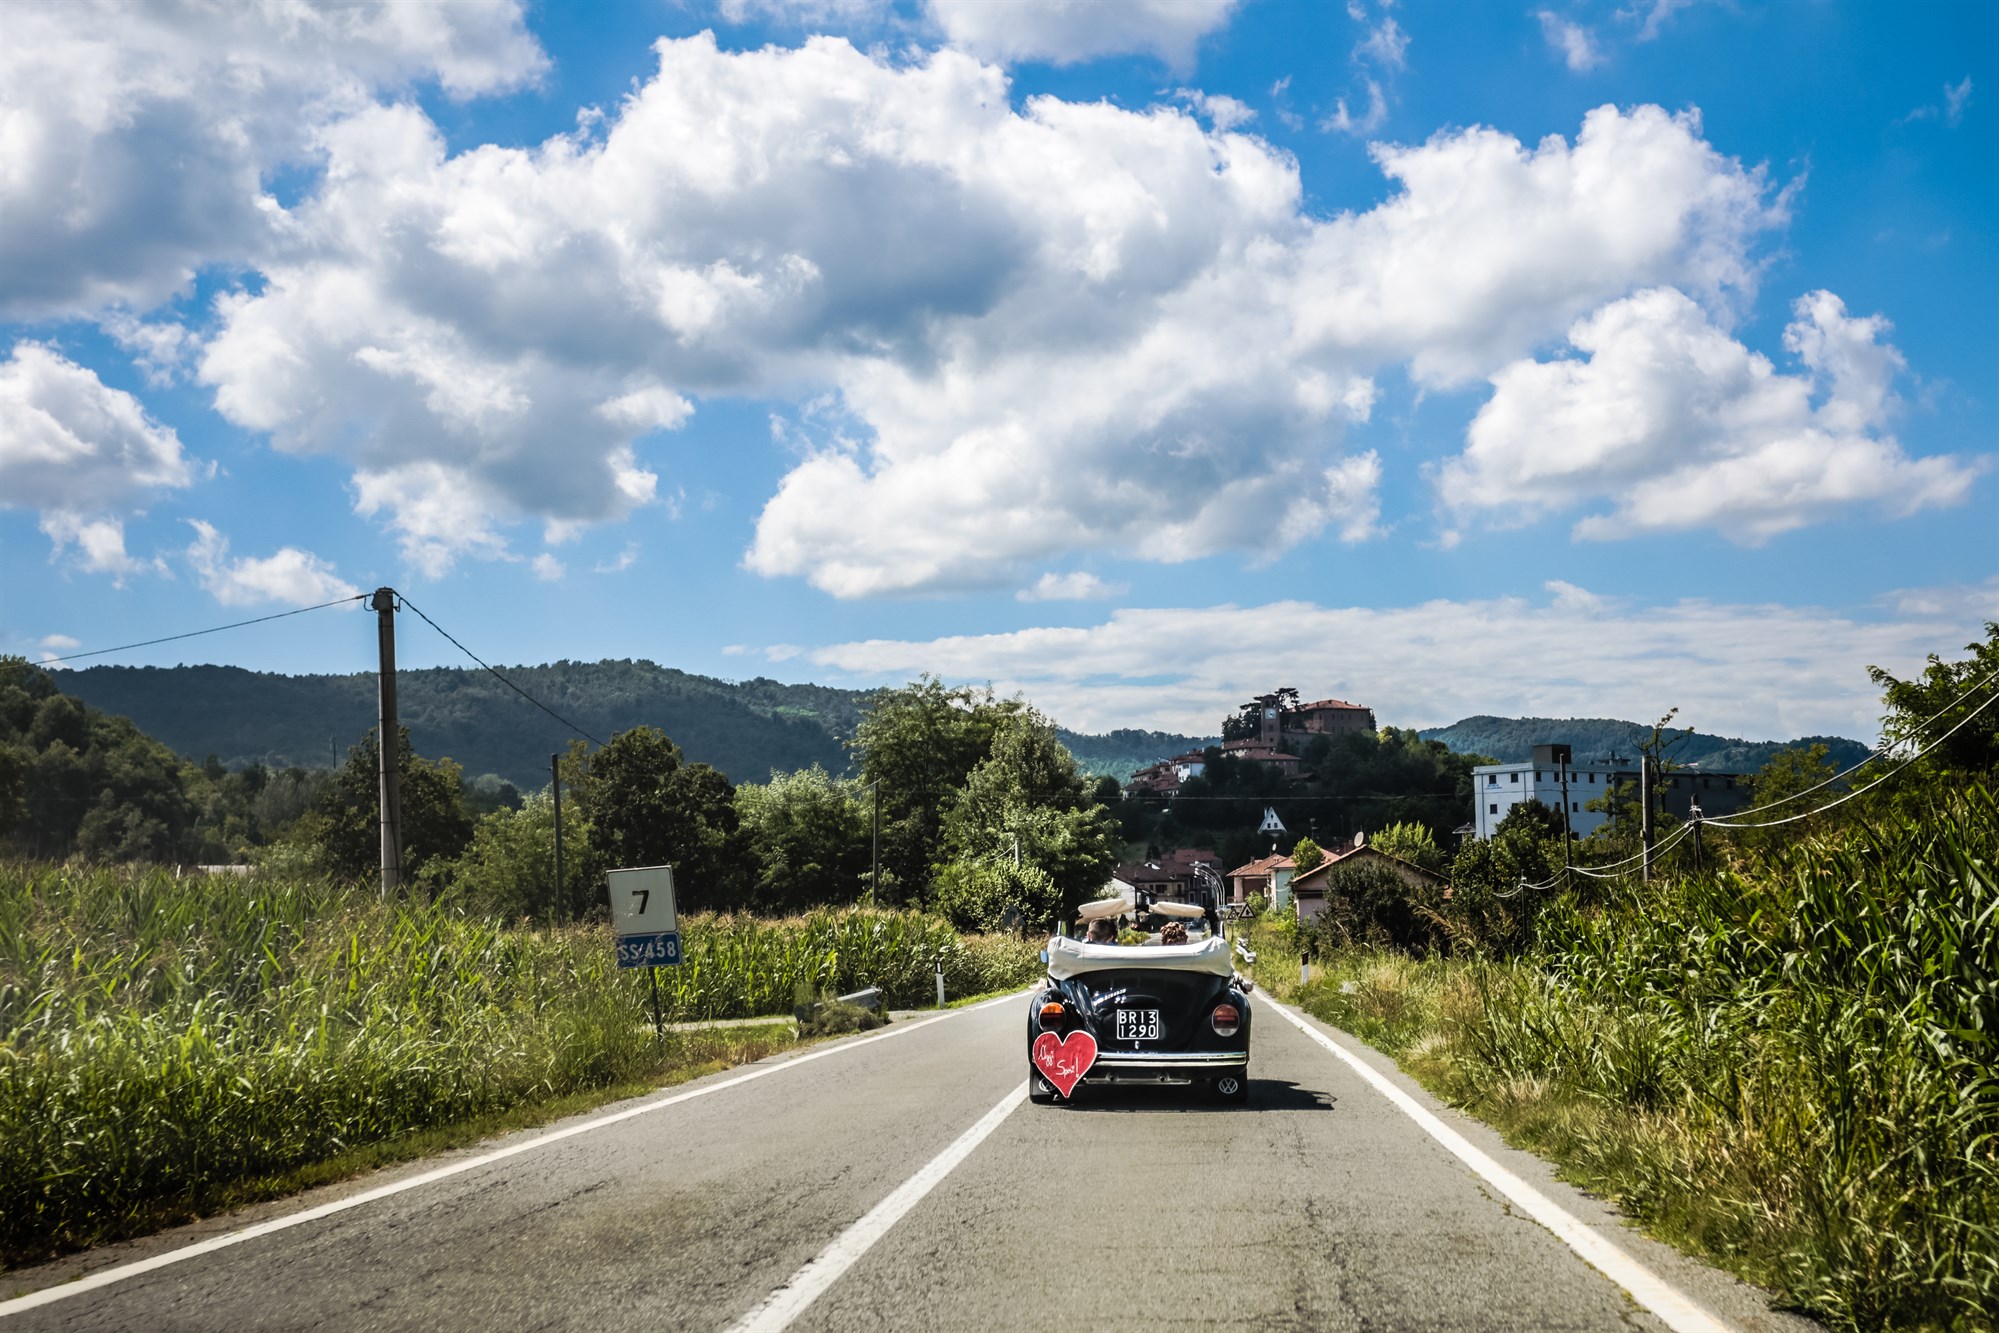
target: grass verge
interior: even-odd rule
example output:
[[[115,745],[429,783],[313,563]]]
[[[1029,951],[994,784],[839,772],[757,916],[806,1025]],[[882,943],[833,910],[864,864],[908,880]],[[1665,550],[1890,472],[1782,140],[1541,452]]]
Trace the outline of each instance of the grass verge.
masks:
[[[1253,927],[1259,985],[1383,1051],[1437,1096],[1492,1124],[1512,1143],[1550,1159],[1564,1178],[1611,1200],[1651,1234],[1775,1292],[1780,1302],[1844,1329],[1989,1330],[1999,1326],[1999,886],[1993,872],[1999,806],[1977,789],[1935,812],[1696,876],[1559,903],[1538,923],[1536,947],[1520,958],[1416,958],[1381,948],[1349,948],[1315,959],[1313,980],[1301,986],[1294,935],[1272,922]]]

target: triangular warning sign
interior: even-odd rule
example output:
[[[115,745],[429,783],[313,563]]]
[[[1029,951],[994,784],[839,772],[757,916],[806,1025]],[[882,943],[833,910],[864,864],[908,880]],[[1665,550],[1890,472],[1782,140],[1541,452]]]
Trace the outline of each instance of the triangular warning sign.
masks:
[[[1259,829],[1260,834],[1281,835],[1286,831],[1285,827],[1273,807],[1267,806]]]

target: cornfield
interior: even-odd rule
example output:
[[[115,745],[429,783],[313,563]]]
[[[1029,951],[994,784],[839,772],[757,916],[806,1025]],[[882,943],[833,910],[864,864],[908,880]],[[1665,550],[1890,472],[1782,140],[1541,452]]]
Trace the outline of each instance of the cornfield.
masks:
[[[1388,1051],[1439,1094],[1491,1121],[1665,1236],[1779,1292],[1785,1300],[1845,1329],[1990,1330],[1999,1326],[1999,851],[1999,800],[1979,786],[1938,798],[1932,808],[1797,842],[1713,873],[1624,886],[1606,901],[1558,903],[1540,918],[1537,947],[1519,958],[1411,957],[1380,949],[1354,949],[1319,960],[1323,972],[1298,997],[1313,1012]],[[1262,975],[1282,995],[1296,994],[1298,963],[1280,931],[1261,927]]]
[[[16,864],[0,866],[0,1259],[10,1262],[123,1233],[176,1202],[197,1211],[233,1182],[284,1172],[362,1146],[532,1102],[645,1078],[673,1065],[677,1047],[652,1040],[644,973],[616,968],[605,929],[524,930],[310,879],[178,880],[169,872]],[[953,996],[1025,983],[1036,969],[1035,947],[1012,940],[961,938],[942,922],[913,913],[842,911],[777,921],[701,916],[682,922],[686,965],[660,971],[667,1020],[786,1013],[800,992],[882,985],[893,1005],[932,1003],[939,959]]]

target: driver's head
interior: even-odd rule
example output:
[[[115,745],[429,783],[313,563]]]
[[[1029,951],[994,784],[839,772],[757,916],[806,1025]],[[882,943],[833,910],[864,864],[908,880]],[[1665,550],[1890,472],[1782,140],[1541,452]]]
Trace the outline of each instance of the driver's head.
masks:
[[[1097,918],[1091,922],[1087,937],[1089,942],[1098,943],[1111,943],[1116,941],[1116,931],[1114,923],[1108,918]]]

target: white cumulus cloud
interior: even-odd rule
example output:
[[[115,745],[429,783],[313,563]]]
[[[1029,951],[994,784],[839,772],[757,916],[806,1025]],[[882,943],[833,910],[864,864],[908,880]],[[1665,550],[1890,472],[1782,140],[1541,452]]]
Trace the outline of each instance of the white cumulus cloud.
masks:
[[[1101,600],[1120,595],[1127,590],[1127,585],[1110,583],[1087,571],[1075,571],[1061,575],[1051,571],[1042,575],[1034,584],[1018,591],[1015,598],[1024,602],[1072,600]]]
[[[272,603],[307,606],[359,595],[360,590],[339,577],[333,566],[311,553],[288,545],[266,558],[230,558],[228,540],[211,524],[201,520],[189,520],[197,536],[183,553],[201,586],[222,605],[240,607]]]
[[[58,557],[70,551],[84,571],[110,574],[117,579],[157,565],[134,557],[126,551],[124,520],[157,494],[190,486],[197,473],[173,429],[153,419],[133,395],[104,384],[93,370],[71,361],[50,345],[22,340],[0,366],[0,505],[38,510],[40,529],[51,539]]]
[[[1605,57],[1588,29],[1577,23],[1547,10],[1540,10],[1536,15],[1541,25],[1544,37],[1551,49],[1561,56],[1570,70],[1582,72],[1595,68],[1604,62]]]
[[[154,420],[132,394],[104,385],[94,370],[75,363],[47,344],[21,341],[0,368],[0,502],[14,507],[76,511],[124,511],[161,490],[187,487],[194,479],[194,469],[173,429]]]
[[[1850,317],[1837,297],[1821,290],[1799,299],[1784,341],[1805,372],[1788,375],[1717,327],[1691,299],[1667,287],[1616,300],[1577,323],[1569,336],[1580,358],[1512,363],[1492,376],[1494,391],[1468,430],[1466,450],[1439,472],[1440,496],[1458,516],[1479,513],[1510,525],[1601,499],[1613,502],[1612,512],[1585,516],[1575,535],[1596,540],[1709,526],[1741,542],[1756,542],[1846,509],[1871,506],[1898,516],[1963,500],[1984,463],[1950,456],[1910,458],[1887,430],[1895,404],[1891,382],[1903,363],[1879,317]]]
[[[1953,654],[1999,612],[1999,579],[1979,585],[1904,596],[1900,607],[1858,610],[1704,601],[1610,604],[1573,585],[1558,587],[1546,605],[1522,599],[1436,600],[1409,607],[1328,607],[1298,600],[1264,605],[1119,610],[1097,625],[911,641],[875,640],[824,646],[807,654],[814,663],[868,682],[903,680],[928,670],[952,681],[991,682],[1003,693],[1020,692],[1069,727],[1086,732],[1134,726],[1210,735],[1242,699],[1281,682],[1371,706],[1382,725],[1436,727],[1476,714],[1614,717],[1647,721],[1678,705],[1683,724],[1757,740],[1835,733],[1869,741],[1879,725],[1879,694],[1864,670],[1874,664],[1906,676],[1930,653]]]
[[[0,217],[0,318],[85,314],[116,304],[150,309],[212,261],[233,264],[289,239],[284,214],[266,190],[265,177],[274,168],[311,157],[313,127],[369,104],[378,93],[433,79],[455,98],[511,89],[538,77],[546,59],[525,29],[520,0],[457,0],[450,4],[402,3],[398,0],[281,0],[220,5],[188,0],[133,5],[110,0],[12,0],[0,46]]]
[[[1031,61],[1068,65],[1121,54],[1152,54],[1176,69],[1190,65],[1200,39],[1226,25],[1240,0],[1015,0],[1002,4],[987,0],[927,0],[926,11],[952,45],[982,58],[1003,63]]]
[[[225,296],[197,370],[224,415],[288,451],[333,454],[354,467],[357,508],[388,523],[420,569],[506,554],[508,526],[532,518],[562,538],[660,500],[671,432],[716,395],[810,399],[815,406],[784,443],[803,455],[762,511],[745,565],[849,596],[1023,583],[1035,568],[1092,549],[1169,562],[1236,550],[1263,559],[1326,534],[1357,541],[1375,529],[1379,460],[1344,449],[1344,429],[1372,411],[1376,370],[1405,363],[1423,385],[1463,383],[1531,351],[1589,309],[1644,285],[1670,281],[1721,307],[1753,290],[1755,239],[1785,218],[1764,177],[1709,147],[1695,118],[1645,107],[1591,111],[1577,136],[1533,144],[1481,127],[1371,150],[1394,189],[1377,207],[1324,218],[1305,211],[1296,160],[1262,140],[1167,105],[1136,110],[1036,96],[1015,107],[1004,71],[950,50],[896,62],[834,38],[731,54],[704,36],[656,44],[661,68],[597,128],[522,150],[488,145],[455,154],[415,106],[371,108],[321,131],[326,180],[287,215],[298,244],[265,267],[261,288]]]

